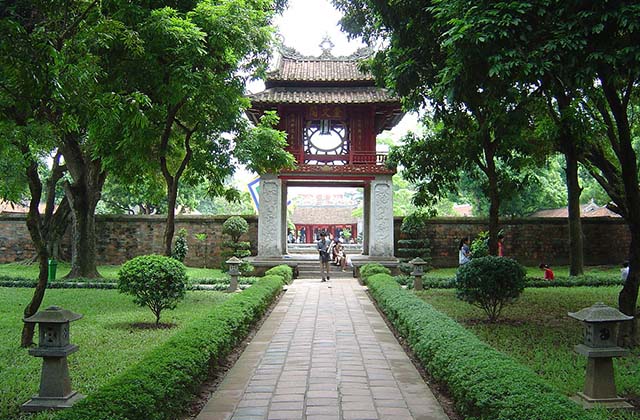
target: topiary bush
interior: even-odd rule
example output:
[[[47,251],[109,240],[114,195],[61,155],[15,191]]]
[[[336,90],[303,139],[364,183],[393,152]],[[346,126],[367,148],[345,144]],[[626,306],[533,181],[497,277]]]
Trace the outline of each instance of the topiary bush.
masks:
[[[291,267],[285,264],[273,267],[265,272],[265,276],[279,276],[283,278],[286,283],[291,283],[293,276],[293,271]]]
[[[251,256],[251,246],[250,242],[240,241],[240,237],[249,231],[249,226],[245,219],[239,216],[232,216],[223,223],[222,233],[227,235],[232,239],[229,241],[223,241],[221,245],[222,247],[221,256],[223,260],[220,267],[224,270],[228,270],[228,267],[225,261],[232,256],[242,259]],[[243,262],[240,267],[241,273],[251,273],[255,268],[247,262]]]
[[[187,278],[186,271],[184,264],[172,258],[158,255],[148,255],[137,257],[125,263],[118,272],[118,288],[120,292],[132,295],[136,304],[149,307],[156,317],[156,324],[159,324],[161,312],[166,309],[174,309],[179,301],[183,299],[185,295]]]
[[[232,216],[223,223],[222,229],[222,233],[230,236],[233,242],[239,242],[240,238],[243,234],[247,233],[249,229],[249,225],[245,219],[239,216]]]
[[[391,271],[387,268],[377,263],[372,263],[370,264],[366,264],[362,266],[359,270],[360,276],[365,283],[370,276],[377,274],[385,274],[390,275]]]
[[[431,254],[430,241],[425,238],[427,223],[429,215],[423,212],[414,212],[404,218],[400,230],[404,238],[398,241],[397,255],[400,261],[399,270],[403,273],[409,275],[412,270],[412,265],[408,262],[417,257],[428,263],[431,261]],[[424,267],[428,270],[428,266]]]
[[[502,257],[488,256],[474,259],[463,265],[458,270],[455,283],[456,289],[456,296],[460,299],[480,308],[486,313],[490,322],[494,322],[499,316],[504,306],[516,300],[524,289],[526,272],[525,268],[514,260]]]

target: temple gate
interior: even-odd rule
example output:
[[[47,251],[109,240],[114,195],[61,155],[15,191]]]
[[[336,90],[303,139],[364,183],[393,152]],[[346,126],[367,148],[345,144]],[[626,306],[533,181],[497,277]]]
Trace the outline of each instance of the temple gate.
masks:
[[[247,113],[255,124],[266,110],[275,110],[281,118],[279,128],[287,133],[288,145],[287,150],[296,157],[296,168],[276,174],[261,174],[258,237],[258,259],[281,259],[287,252],[286,225],[286,199],[288,187],[306,186],[358,187],[364,190],[364,217],[363,254],[375,259],[393,259],[394,240],[393,235],[393,193],[392,176],[396,171],[385,167],[386,153],[376,152],[376,135],[396,125],[403,116],[399,100],[385,89],[376,87],[373,76],[358,69],[358,61],[371,55],[372,50],[362,49],[350,56],[336,57],[331,54],[332,42],[325,38],[320,46],[323,52],[319,57],[304,56],[290,48],[281,48],[279,61],[274,71],[268,73],[265,90],[250,96],[252,104]]]

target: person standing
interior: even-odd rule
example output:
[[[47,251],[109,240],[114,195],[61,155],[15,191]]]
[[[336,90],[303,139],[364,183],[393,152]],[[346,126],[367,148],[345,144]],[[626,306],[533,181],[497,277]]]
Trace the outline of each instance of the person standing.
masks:
[[[625,261],[621,269],[621,279],[626,282],[629,272],[629,265],[628,261]]]
[[[330,279],[330,265],[329,267],[330,255],[329,251],[330,245],[330,241],[326,239],[326,234],[323,230],[320,234],[320,238],[317,243],[317,247],[319,254],[319,258],[322,280],[320,281],[324,282]]]
[[[501,232],[497,237],[498,252],[498,256],[501,257],[505,256],[504,255],[504,242],[503,244],[504,238],[504,236]]]
[[[470,257],[469,238],[465,237],[460,240],[459,247],[459,265],[461,266],[465,264],[470,261]]]

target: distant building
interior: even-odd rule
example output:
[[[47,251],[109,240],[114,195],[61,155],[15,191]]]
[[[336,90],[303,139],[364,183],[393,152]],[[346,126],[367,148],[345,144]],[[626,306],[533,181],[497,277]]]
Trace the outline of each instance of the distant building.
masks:
[[[468,204],[457,204],[453,206],[453,211],[455,214],[455,216],[462,217],[471,217],[472,215],[472,205]]]
[[[353,206],[336,206],[326,205],[324,206],[300,206],[296,207],[290,219],[294,224],[296,228],[296,238],[300,237],[301,233],[304,228],[306,243],[314,242],[322,231],[328,232],[333,236],[339,236],[341,232],[349,230],[353,239],[357,238],[359,230],[359,225],[363,223],[352,215],[354,208]]]
[[[619,217],[621,216],[610,210],[605,206],[598,206],[593,199],[588,203],[580,206],[581,217]],[[538,211],[530,215],[530,217],[549,217],[568,218],[568,207],[564,207],[557,209],[547,209]]]

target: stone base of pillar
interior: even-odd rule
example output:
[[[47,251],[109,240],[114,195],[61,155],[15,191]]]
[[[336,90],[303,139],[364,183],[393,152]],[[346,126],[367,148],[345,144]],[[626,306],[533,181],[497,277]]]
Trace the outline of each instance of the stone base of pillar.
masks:
[[[582,392],[578,392],[576,396],[571,397],[572,400],[581,405],[586,409],[590,409],[598,407],[602,407],[610,409],[632,409],[633,407],[631,404],[627,403],[625,399],[619,397],[613,398],[607,398],[597,399],[591,398],[586,395]]]
[[[45,410],[70,408],[77,402],[85,397],[85,396],[74,391],[65,397],[58,398],[48,397],[42,398],[44,397],[35,396],[21,406],[21,410],[27,412],[37,412]]]

